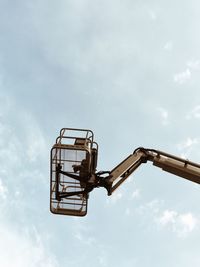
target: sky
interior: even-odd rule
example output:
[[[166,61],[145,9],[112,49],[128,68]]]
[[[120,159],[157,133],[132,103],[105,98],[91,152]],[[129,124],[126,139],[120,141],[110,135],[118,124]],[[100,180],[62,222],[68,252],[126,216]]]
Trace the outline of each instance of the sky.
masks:
[[[200,244],[200,186],[164,172],[148,163],[136,171],[112,196],[107,196],[105,189],[97,189],[90,193],[88,215],[82,218],[50,214],[49,205],[50,171],[50,151],[61,128],[66,127],[91,129],[99,146],[98,170],[110,170],[140,146],[157,149],[200,163],[200,137],[199,133],[200,107],[200,39],[199,35],[200,11],[200,4],[198,0],[185,1],[148,0],[138,1],[105,0],[15,1],[0,0],[0,173],[0,265],[6,267],[53,267],[64,266],[73,267],[86,266],[109,267],[113,266],[122,267],[155,267],[200,266],[199,248]]]

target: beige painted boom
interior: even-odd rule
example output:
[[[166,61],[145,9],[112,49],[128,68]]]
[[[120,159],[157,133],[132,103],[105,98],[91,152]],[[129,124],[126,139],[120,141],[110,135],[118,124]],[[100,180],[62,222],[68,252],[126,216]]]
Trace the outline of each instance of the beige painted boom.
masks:
[[[133,154],[129,156],[117,166],[110,172],[110,177],[107,181],[109,182],[111,186],[109,192],[109,196],[131,175],[142,163],[149,161],[153,162],[153,165],[158,167],[165,171],[181,177],[196,183],[200,184],[200,165],[196,163],[174,156],[161,151],[151,149],[137,148]]]
[[[88,129],[62,128],[56,141],[51,150],[50,157],[50,209],[52,213],[59,214],[77,216],[85,216],[87,213],[88,198],[91,191],[96,188],[104,187],[110,196],[141,164],[149,161],[153,163],[153,165],[158,167],[165,171],[184,178],[190,181],[200,184],[200,164],[195,163],[166,153],[161,151],[139,147],[130,155],[120,163],[111,171],[97,171],[98,151],[98,145],[94,140],[94,135],[92,131]]]

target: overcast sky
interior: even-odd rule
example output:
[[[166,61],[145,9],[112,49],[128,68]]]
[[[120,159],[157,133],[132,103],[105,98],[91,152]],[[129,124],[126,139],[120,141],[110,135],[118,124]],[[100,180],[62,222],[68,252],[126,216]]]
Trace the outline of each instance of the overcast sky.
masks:
[[[99,146],[98,170],[110,170],[139,146],[159,149],[200,163],[200,38],[199,34],[200,12],[200,3],[196,0],[178,0],[108,1],[103,0],[17,1],[0,0],[0,206],[0,267],[56,267],[60,266],[75,267],[85,266],[90,267],[150,267],[200,267],[200,186],[162,171],[149,164],[144,165],[109,198],[104,189],[96,189],[90,194],[88,216],[81,218],[54,215],[49,212],[49,152],[62,127],[87,128],[93,130]]]

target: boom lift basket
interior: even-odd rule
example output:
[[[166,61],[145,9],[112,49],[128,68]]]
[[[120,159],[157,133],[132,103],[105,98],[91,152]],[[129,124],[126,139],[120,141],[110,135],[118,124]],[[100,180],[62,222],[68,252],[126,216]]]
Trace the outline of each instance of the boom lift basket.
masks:
[[[89,193],[95,188],[104,187],[107,191],[108,195],[110,195],[136,170],[140,165],[149,161],[163,170],[186,179],[193,182],[200,184],[200,164],[195,163],[158,150],[140,147],[134,150],[132,154],[131,154],[110,171],[102,171],[96,172],[98,151],[98,146],[96,142],[94,142],[94,136],[91,130],[67,128],[62,128],[51,151],[51,160],[50,167],[51,171],[50,194],[50,209],[52,213],[58,214],[78,216],[85,216],[87,213],[87,208]]]
[[[60,134],[51,150],[51,178],[50,189],[50,209],[52,213],[77,216],[85,216],[87,212],[88,194],[85,190],[87,182],[87,178],[91,177],[92,173],[95,173],[96,169],[98,149],[98,145],[93,140],[93,132],[89,130],[66,128],[60,130]]]

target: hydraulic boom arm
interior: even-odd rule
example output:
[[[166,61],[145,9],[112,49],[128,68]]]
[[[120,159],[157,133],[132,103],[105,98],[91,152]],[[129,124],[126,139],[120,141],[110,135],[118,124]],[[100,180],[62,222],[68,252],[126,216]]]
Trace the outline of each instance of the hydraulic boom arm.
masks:
[[[105,179],[107,184],[109,187],[108,194],[111,195],[115,189],[119,187],[134,171],[136,169],[143,163],[149,161],[153,162],[153,165],[159,167],[163,170],[184,178],[193,182],[200,184],[200,165],[190,161],[171,155],[161,151],[150,149],[138,148],[129,156],[111,171],[109,176]]]
[[[87,213],[88,198],[91,191],[96,188],[104,187],[110,196],[142,163],[152,162],[154,166],[158,167],[165,171],[184,178],[190,181],[200,184],[200,164],[195,163],[166,153],[161,151],[139,147],[130,155],[110,171],[97,171],[98,151],[98,145],[94,140],[94,135],[92,131],[87,129],[63,128],[51,150],[50,159],[50,209],[52,213],[79,216],[85,216]]]

